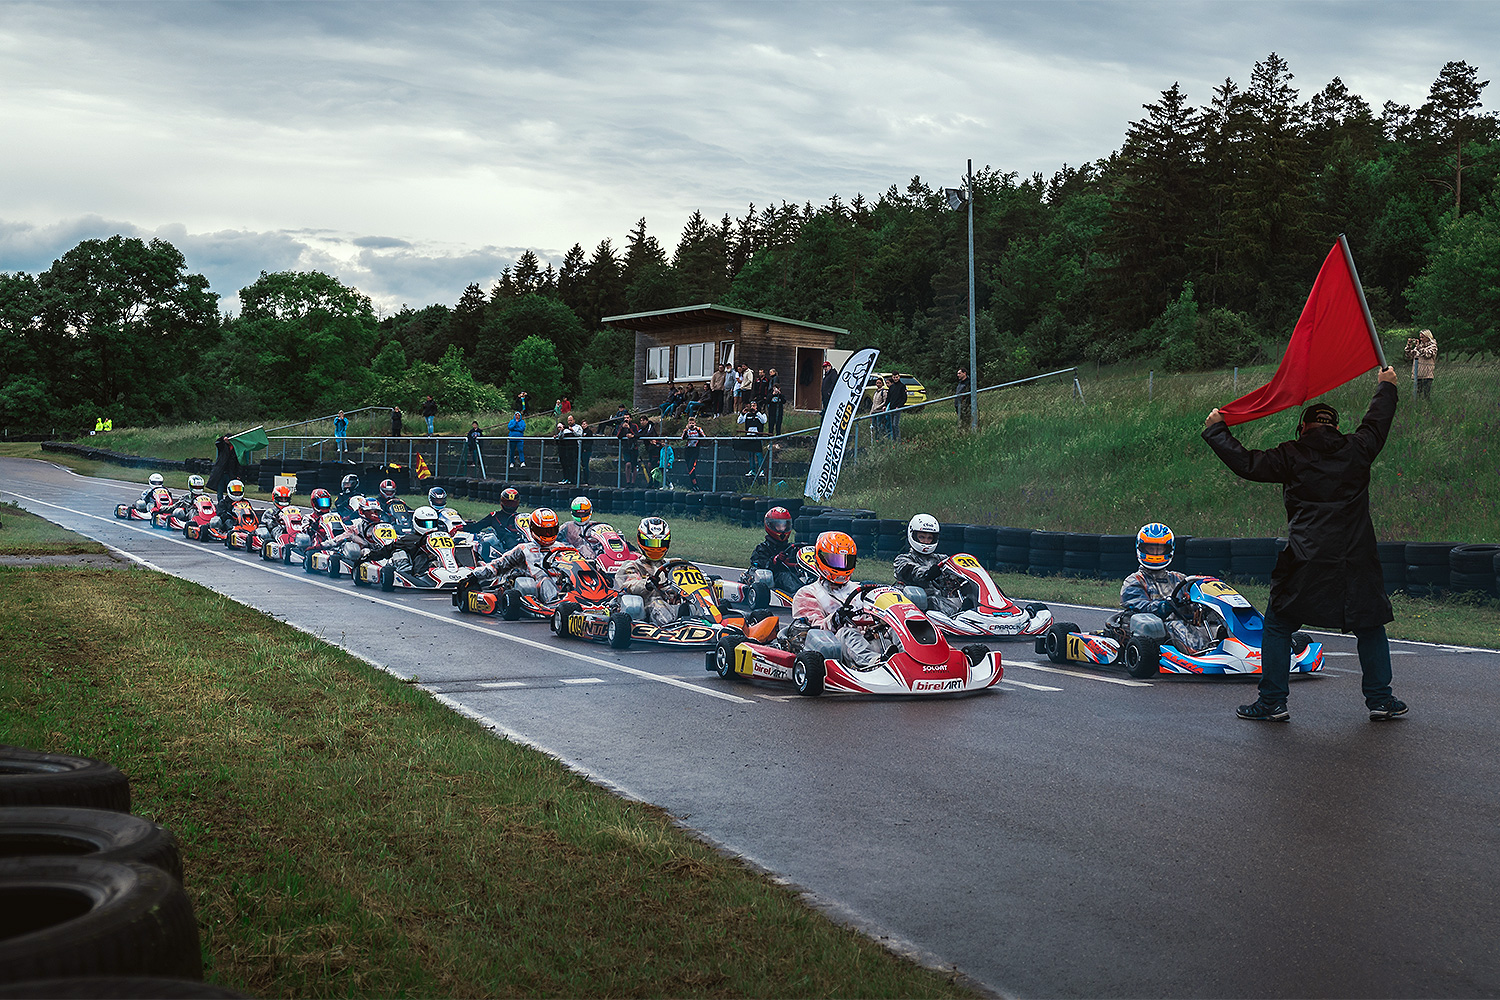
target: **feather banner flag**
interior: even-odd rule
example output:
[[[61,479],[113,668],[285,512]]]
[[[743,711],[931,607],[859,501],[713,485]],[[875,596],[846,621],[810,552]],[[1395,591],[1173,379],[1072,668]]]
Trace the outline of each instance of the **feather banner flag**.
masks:
[[[1321,267],[1279,367],[1270,382],[1218,409],[1228,425],[1240,424],[1298,406],[1372,369],[1386,364],[1345,237],[1341,235]]]

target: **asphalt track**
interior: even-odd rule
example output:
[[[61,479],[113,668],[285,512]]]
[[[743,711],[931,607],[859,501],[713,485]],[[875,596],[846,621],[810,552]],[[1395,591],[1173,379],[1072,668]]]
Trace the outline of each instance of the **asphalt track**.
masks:
[[[968,698],[919,700],[804,699],[781,687],[720,682],[697,655],[557,641],[543,623],[506,623],[454,614],[446,596],[371,592],[113,518],[112,507],[142,487],[86,478],[45,463],[0,458],[0,496],[157,567],[264,610],[418,683],[450,704],[634,797],[662,806],[685,825],[802,888],[843,919],[1010,996],[1306,997],[1491,996],[1500,993],[1500,901],[1494,864],[1500,855],[1500,653],[1394,642],[1396,691],[1414,707],[1406,720],[1372,724],[1363,710],[1352,640],[1329,635],[1329,674],[1293,684],[1290,725],[1245,723],[1231,713],[1254,693],[1246,683],[1129,680],[1121,674],[1053,668],[1021,644],[1005,644],[1003,689]],[[1092,627],[1105,612],[1054,606],[1061,616]]]

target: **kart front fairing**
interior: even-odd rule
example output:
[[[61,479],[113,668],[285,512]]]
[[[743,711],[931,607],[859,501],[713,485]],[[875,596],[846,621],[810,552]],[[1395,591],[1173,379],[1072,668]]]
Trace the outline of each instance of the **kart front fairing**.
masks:
[[[1186,588],[1191,607],[1203,609],[1203,620],[1212,627],[1221,622],[1217,642],[1203,650],[1184,650],[1176,644],[1163,644],[1161,652],[1161,670],[1174,673],[1227,674],[1260,673],[1264,620],[1247,599],[1222,581],[1211,577],[1194,577]],[[1324,664],[1322,643],[1312,642],[1292,658],[1291,668],[1293,672],[1311,673],[1320,671]]]
[[[1009,599],[975,557],[961,552],[945,559],[941,567],[957,585],[954,590],[966,592],[975,606],[951,615],[929,605],[926,613],[928,618],[948,635],[967,638],[1032,638],[1047,631],[1053,620],[1053,614],[1045,605],[1029,604],[1023,608]]]
[[[359,570],[362,582],[377,583],[385,590],[410,589],[445,591],[457,589],[460,581],[467,578],[469,571],[459,565],[454,553],[454,539],[445,531],[433,531],[424,538],[421,553],[425,558],[425,566],[419,570],[408,560],[394,555],[388,560],[362,563]],[[393,528],[383,524],[376,527]]]

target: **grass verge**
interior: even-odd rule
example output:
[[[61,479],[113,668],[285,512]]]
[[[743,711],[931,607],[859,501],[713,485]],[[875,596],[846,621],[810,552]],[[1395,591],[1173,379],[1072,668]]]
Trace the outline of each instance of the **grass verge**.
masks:
[[[421,692],[312,637],[191,583],[143,571],[0,570],[0,730],[9,742],[107,758],[131,775],[136,811],[174,828],[181,839],[211,980],[260,996],[966,996],[950,978],[907,962],[804,906],[796,896],[685,835],[658,809],[617,799],[549,758],[489,734]]]
[[[9,502],[0,502],[0,555],[98,554],[108,552],[104,546],[37,516]]]

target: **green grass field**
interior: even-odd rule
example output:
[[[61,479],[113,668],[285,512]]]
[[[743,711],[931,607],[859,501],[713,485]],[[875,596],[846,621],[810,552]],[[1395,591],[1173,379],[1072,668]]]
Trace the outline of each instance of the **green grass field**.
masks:
[[[0,555],[35,555],[98,554],[108,551],[105,547],[29,512],[9,502],[0,502]]]

